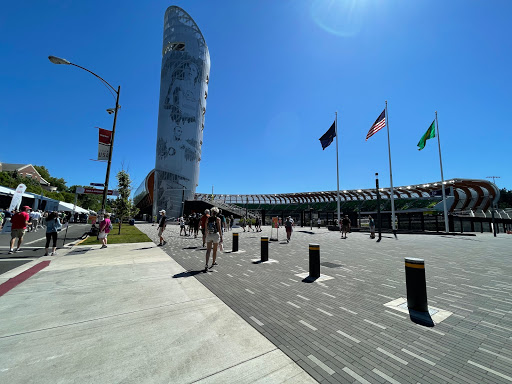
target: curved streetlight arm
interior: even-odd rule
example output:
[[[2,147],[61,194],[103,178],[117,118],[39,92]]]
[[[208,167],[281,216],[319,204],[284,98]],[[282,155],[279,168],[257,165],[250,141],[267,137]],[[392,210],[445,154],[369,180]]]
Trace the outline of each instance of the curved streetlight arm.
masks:
[[[72,65],[82,69],[90,73],[99,79],[112,90],[117,94],[117,90],[110,84],[104,79],[95,73],[89,70],[88,69],[73,63],[69,61],[68,60],[53,56],[49,56],[48,58],[53,64],[57,64]]]
[[[70,62],[69,66],[70,65],[72,65],[82,69],[90,73],[99,79],[105,84],[107,85],[117,94],[118,92],[114,87],[101,77],[88,69],[78,65]]]

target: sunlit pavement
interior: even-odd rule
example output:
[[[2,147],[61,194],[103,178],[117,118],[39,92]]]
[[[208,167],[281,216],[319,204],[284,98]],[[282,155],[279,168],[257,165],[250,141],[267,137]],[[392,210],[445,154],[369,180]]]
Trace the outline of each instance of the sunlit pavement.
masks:
[[[202,382],[236,383],[269,382],[309,383],[315,381],[281,351],[195,279],[184,272],[183,268],[153,243],[111,244],[107,249],[100,249],[100,245],[75,247],[60,250],[57,257],[42,257],[2,274],[3,287],[10,283],[9,289],[0,298],[0,383],[119,383],[179,383]],[[20,283],[20,276],[26,276],[30,276]],[[33,268],[42,268],[35,273]]]
[[[203,268],[205,250],[201,248],[201,239],[179,236],[179,226],[168,226],[164,234],[168,244],[162,248],[199,281],[319,382],[404,383],[512,383],[512,267],[509,259],[512,254],[512,235],[478,234],[474,237],[425,235],[399,235],[397,240],[386,234],[380,243],[370,239],[367,233],[350,233],[345,241],[338,233],[324,229],[295,227],[290,244],[285,243],[285,231],[279,230],[279,242],[269,242],[269,256],[272,263],[254,264],[260,257],[260,237],[271,235],[267,226],[262,233],[239,233],[239,253],[219,253],[218,266],[208,273],[197,273]],[[429,306],[452,313],[432,329],[412,323],[407,313],[383,305],[406,296],[404,257],[423,258],[425,262]],[[297,275],[308,272],[308,243],[320,243],[321,273],[333,279],[307,284]],[[138,226],[156,240],[158,227],[144,224]],[[232,236],[231,232],[224,234],[226,250],[231,251]]]

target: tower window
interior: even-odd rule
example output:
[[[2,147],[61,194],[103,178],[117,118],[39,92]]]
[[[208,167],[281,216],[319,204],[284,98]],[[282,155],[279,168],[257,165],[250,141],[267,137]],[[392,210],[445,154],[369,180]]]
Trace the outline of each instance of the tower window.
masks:
[[[168,44],[167,45],[163,51],[163,55],[164,55],[170,51],[185,51],[185,43],[183,42],[173,42]]]

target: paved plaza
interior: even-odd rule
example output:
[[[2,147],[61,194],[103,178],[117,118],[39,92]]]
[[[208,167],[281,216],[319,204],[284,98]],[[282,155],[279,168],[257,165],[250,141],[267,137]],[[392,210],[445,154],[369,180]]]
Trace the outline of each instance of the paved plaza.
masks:
[[[0,320],[0,383],[18,384],[35,383],[191,383],[315,383],[308,374],[195,279],[172,278],[185,270],[153,243],[141,243],[109,245],[108,249],[100,249],[100,245],[60,249],[58,257],[42,257],[0,275]],[[16,286],[15,281],[41,265],[47,266]],[[5,293],[5,284],[10,284],[12,289]]]
[[[401,235],[397,240],[386,234],[380,243],[370,240],[367,233],[350,233],[347,240],[339,238],[339,234],[325,229],[295,227],[291,242],[286,244],[284,231],[280,230],[278,242],[269,242],[270,263],[257,264],[253,261],[260,258],[260,236],[270,236],[268,227],[261,233],[239,233],[239,253],[219,253],[218,266],[207,273],[202,273],[205,252],[199,238],[180,237],[178,226],[168,226],[165,234],[168,244],[162,248],[189,273],[179,275],[184,281],[194,277],[318,381],[322,383],[508,383],[512,382],[512,269],[510,262],[512,251],[512,236],[484,234],[473,236]],[[384,306],[389,302],[406,296],[404,257],[417,257],[425,260],[429,306],[449,312],[449,316],[431,329],[412,323],[407,313]],[[299,275],[308,271],[308,243],[320,243],[322,268],[321,273],[333,278],[306,284]],[[138,227],[156,241],[157,227],[143,223]],[[232,233],[226,233],[225,249],[231,251]]]
[[[110,383],[255,383],[413,383],[512,383],[512,281],[511,274],[512,236],[486,234],[474,236],[402,235],[396,240],[387,233],[379,244],[364,233],[351,233],[346,240],[325,229],[296,227],[289,245],[280,229],[278,241],[269,243],[270,263],[260,263],[260,236],[270,236],[270,228],[265,227],[262,233],[239,233],[239,252],[231,253],[232,232],[225,234],[226,251],[218,255],[218,266],[203,274],[205,252],[199,238],[179,236],[179,226],[169,225],[165,233],[167,244],[162,248],[153,243],[116,244],[103,251],[97,246],[78,246],[61,249],[57,257],[37,257],[0,275],[0,283],[11,282],[44,262],[45,267],[0,296],[0,382],[17,383],[93,382]],[[404,257],[425,258],[429,305],[447,316],[432,329],[412,323],[406,309],[388,304],[406,297]],[[311,242],[321,245],[322,278],[312,283],[303,282],[303,277],[308,271],[308,246]],[[156,241],[157,226],[138,224],[139,228]]]

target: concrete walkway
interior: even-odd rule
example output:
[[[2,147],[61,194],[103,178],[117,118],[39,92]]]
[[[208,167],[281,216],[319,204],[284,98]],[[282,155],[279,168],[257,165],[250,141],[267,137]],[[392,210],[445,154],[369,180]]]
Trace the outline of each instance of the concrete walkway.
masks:
[[[247,323],[153,243],[111,245],[105,250],[100,250],[98,246],[80,246],[61,251],[57,257],[45,257],[32,261],[1,276],[0,284],[45,260],[51,260],[50,264],[0,297],[0,383],[190,383],[194,382],[209,383],[315,383],[312,378],[273,344]]]

